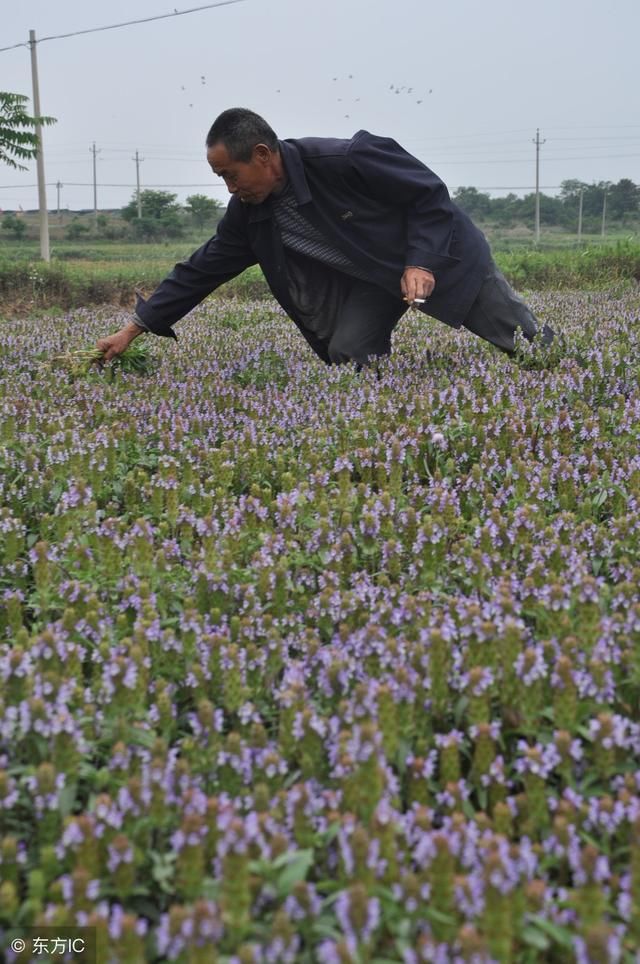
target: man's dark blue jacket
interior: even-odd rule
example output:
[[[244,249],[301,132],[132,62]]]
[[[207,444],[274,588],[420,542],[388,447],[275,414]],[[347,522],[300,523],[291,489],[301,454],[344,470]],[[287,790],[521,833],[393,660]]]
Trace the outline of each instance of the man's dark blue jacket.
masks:
[[[463,323],[489,269],[491,255],[484,236],[450,198],[446,186],[432,171],[393,140],[360,130],[350,140],[323,138],[290,139],[278,142],[283,163],[302,214],[337,248],[365,272],[372,282],[401,299],[400,280],[407,265],[432,269],[436,280],[435,291],[420,310],[456,328]],[[146,302],[140,297],[136,309],[138,316],[153,333],[175,337],[171,326],[219,286],[252,265],[259,264],[274,296],[300,329],[314,349],[325,361],[329,361],[325,346],[300,322],[290,298],[285,254],[269,199],[258,205],[244,204],[234,196],[217,228],[217,233],[185,262],[179,262]]]

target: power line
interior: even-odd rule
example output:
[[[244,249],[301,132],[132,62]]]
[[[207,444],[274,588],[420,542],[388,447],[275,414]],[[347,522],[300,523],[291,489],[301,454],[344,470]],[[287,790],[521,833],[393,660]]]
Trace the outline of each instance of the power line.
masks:
[[[148,187],[159,188],[165,187],[188,188],[193,188],[197,187],[218,190],[226,190],[225,185],[208,182],[197,184],[182,184],[154,183],[147,185]],[[0,185],[0,189],[31,189],[37,187],[37,184],[16,184],[12,185]],[[129,188],[137,186],[133,183],[110,183],[100,181],[99,187],[124,187]],[[65,186],[72,187],[93,187],[93,181],[89,182],[73,182],[65,181]],[[47,182],[47,186],[55,186],[56,182]]]
[[[552,138],[553,142],[566,141],[609,141],[630,140],[634,141],[638,139],[640,135],[623,135],[625,136],[587,137],[574,138],[556,137]]]
[[[511,185],[491,186],[475,186],[475,189],[479,191],[500,190],[532,190],[532,184],[515,186]],[[541,185],[540,190],[560,190],[563,185]],[[472,185],[450,185],[451,190],[456,190],[461,187],[469,187]]]
[[[455,190],[461,187],[468,187],[473,186],[477,190],[487,191],[492,190],[532,190],[532,184],[518,185],[471,185],[467,183],[463,185],[448,184],[449,190]],[[212,190],[226,190],[225,186],[208,182],[200,184],[151,183],[146,187],[153,188],[208,188]],[[33,189],[38,184],[16,184],[12,185],[0,185],[0,190],[10,190]],[[106,183],[100,182],[100,187],[107,187],[111,188],[118,187],[133,188],[137,185],[133,183]],[[94,182],[73,182],[65,181],[65,187],[92,187]],[[540,185],[540,190],[560,190],[563,186],[559,185]],[[47,182],[48,187],[55,186],[57,182]]]
[[[640,135],[619,137],[615,136],[607,136],[583,138],[548,138],[548,144],[562,143],[564,151],[592,151],[609,150],[610,142],[631,141],[630,147],[636,146],[632,142],[640,143]],[[456,157],[465,156],[473,157],[482,154],[491,154],[496,147],[511,147],[510,156],[521,155],[528,158],[530,154],[528,147],[519,148],[520,140],[513,141],[487,141],[476,147],[465,145],[461,148],[446,144],[440,144],[435,148],[442,151],[455,150]],[[176,149],[176,145],[141,144],[142,149],[145,149],[149,160],[164,161],[173,161],[183,163],[204,163],[203,153]],[[84,142],[60,144],[49,151],[49,155],[64,156],[79,155],[80,143],[84,149]],[[130,155],[131,147],[103,146],[103,153],[108,154],[123,154]],[[407,137],[406,142],[423,145],[431,142]],[[574,147],[568,146],[565,142],[581,142],[582,146]],[[596,159],[602,155],[582,155],[585,159],[592,156]],[[119,158],[109,158],[112,162]]]
[[[147,184],[146,187],[153,188],[165,188],[169,187],[182,188],[201,188],[226,189],[224,185],[219,185],[208,182],[200,184],[178,184],[156,183]],[[117,187],[136,188],[136,183],[107,183],[101,181],[99,187]],[[70,182],[66,181],[65,184],[70,187],[81,186],[83,187],[92,186],[93,182]]]
[[[37,64],[37,43],[41,42],[125,27],[183,15],[242,2],[244,0],[216,0],[216,2],[181,11],[175,9],[172,13],[134,20],[111,25],[42,38],[38,41],[33,30],[29,30],[29,40],[27,44],[20,44],[5,48],[0,48],[0,52],[26,45],[30,50],[32,74],[33,100],[35,116],[35,133],[38,144],[36,154],[40,220],[40,238],[41,258],[47,263],[50,259],[48,219],[48,207],[46,201],[46,191],[41,126],[42,122],[40,109]],[[95,143],[93,147],[94,213],[97,219],[96,154]]]
[[[37,39],[37,43],[42,43],[50,40],[65,39],[71,37],[114,29],[132,25],[146,23],[158,20],[189,14],[203,10],[244,2],[244,0],[218,0],[218,2],[180,11],[176,10],[171,13],[100,27],[81,30],[59,35],[54,35]],[[29,42],[23,42],[4,48],[0,48],[0,52],[29,46]]]
[[[548,130],[595,130],[614,129],[614,130],[621,129],[640,129],[640,124],[627,124],[623,125],[581,125],[566,127],[557,127],[545,128]]]
[[[615,154],[611,155],[600,155],[564,157],[560,157],[553,155],[547,155],[547,159],[554,162],[561,161],[593,161],[640,157],[640,154]],[[499,158],[495,158],[490,160],[484,160],[464,161],[439,159],[429,162],[440,165],[467,164],[473,163],[473,165],[488,164],[499,166],[510,164],[524,165],[526,160],[512,160]]]
[[[530,128],[524,129],[481,131],[473,133],[440,135],[430,134],[428,138],[412,138],[412,143],[429,144],[436,142],[456,142],[462,140],[474,140],[480,137],[501,137],[514,134],[530,133]],[[576,126],[544,128],[548,130],[567,131],[595,130],[640,130],[640,125],[584,125]],[[619,139],[608,136],[597,139]],[[554,141],[563,139],[553,137]]]

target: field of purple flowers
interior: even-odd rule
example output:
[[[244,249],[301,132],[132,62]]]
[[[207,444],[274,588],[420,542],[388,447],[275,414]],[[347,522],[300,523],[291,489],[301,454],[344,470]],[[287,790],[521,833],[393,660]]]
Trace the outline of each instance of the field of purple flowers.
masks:
[[[640,941],[640,294],[623,288],[599,293],[531,296],[533,309],[565,337],[566,347],[526,347],[514,362],[472,336],[408,315],[378,373],[322,366],[286,317],[268,303],[214,301],[177,326],[179,341],[153,340],[154,373],[71,376],[46,364],[56,352],[89,347],[123,320],[82,310],[61,318],[5,323],[0,346],[0,634],[0,921],[6,936],[28,924],[96,927],[102,964],[307,964],[636,962]]]

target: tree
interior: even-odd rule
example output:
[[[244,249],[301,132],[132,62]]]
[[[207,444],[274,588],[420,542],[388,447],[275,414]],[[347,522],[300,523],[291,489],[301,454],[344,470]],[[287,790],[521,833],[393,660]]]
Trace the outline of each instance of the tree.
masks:
[[[588,187],[586,183],[576,179],[569,179],[561,182],[560,200],[564,203],[569,202],[573,203],[578,201],[580,193],[585,191]]]
[[[522,204],[522,200],[515,194],[511,192],[504,197],[499,197],[491,200],[491,216],[495,223],[503,227],[510,226],[519,220]]]
[[[583,212],[586,217],[591,217],[596,219],[601,218],[604,201],[605,193],[607,193],[610,186],[610,182],[604,181],[601,181],[588,185],[585,189],[583,197]]]
[[[147,189],[140,192],[141,211],[143,217],[157,219],[173,214],[179,213],[181,207],[176,203],[177,195],[166,191],[152,190]],[[138,209],[137,196],[135,192],[130,202],[122,210],[122,218],[130,222],[138,218]]]
[[[200,193],[187,197],[186,202],[186,208],[190,213],[195,224],[200,228],[207,222],[213,223],[217,220],[216,215],[220,212],[222,207],[218,201]]]
[[[0,161],[18,170],[28,170],[20,161],[34,159],[37,154],[39,143],[35,130],[37,124],[45,126],[55,123],[55,118],[45,116],[39,117],[33,117],[28,114],[26,108],[29,99],[24,95],[0,91]]]
[[[65,229],[65,238],[69,240],[78,240],[87,237],[90,231],[89,226],[81,221],[78,217],[75,217]]]
[[[476,218],[480,219],[485,218],[489,215],[491,207],[491,199],[489,195],[478,191],[475,187],[459,187],[454,194],[454,201],[472,218]]]
[[[608,211],[611,218],[622,220],[627,216],[638,216],[640,205],[640,187],[629,179],[625,178],[610,187],[608,194]]]
[[[135,193],[130,202],[121,210],[122,218],[131,223],[135,235],[143,240],[154,240],[164,237],[179,237],[182,233],[183,228],[180,218],[181,210],[180,205],[176,203],[177,195],[168,192],[155,190],[143,190],[140,195],[142,217],[138,219],[138,208],[137,197]]]
[[[7,214],[3,219],[2,224],[2,228],[11,234],[15,240],[19,240],[23,238],[27,230],[25,222],[14,214]]]

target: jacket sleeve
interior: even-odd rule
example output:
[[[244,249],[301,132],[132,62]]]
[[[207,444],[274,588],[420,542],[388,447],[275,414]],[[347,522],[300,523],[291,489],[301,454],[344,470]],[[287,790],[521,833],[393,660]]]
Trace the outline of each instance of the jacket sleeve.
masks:
[[[454,223],[456,219],[456,208],[443,181],[419,160],[411,155],[392,139],[378,136],[363,131],[354,137],[349,154],[352,175],[359,181],[362,190],[371,197],[384,203],[403,206],[406,210],[407,220],[406,248],[404,258],[405,266],[421,266],[435,271],[461,261],[455,253]]]
[[[171,272],[160,284],[146,301],[137,292],[136,314],[147,329],[157,335],[176,337],[171,326],[202,301],[209,294],[225,282],[238,275],[257,260],[251,248],[238,212],[227,211],[218,225],[216,235],[199,248],[187,261],[177,263]]]

